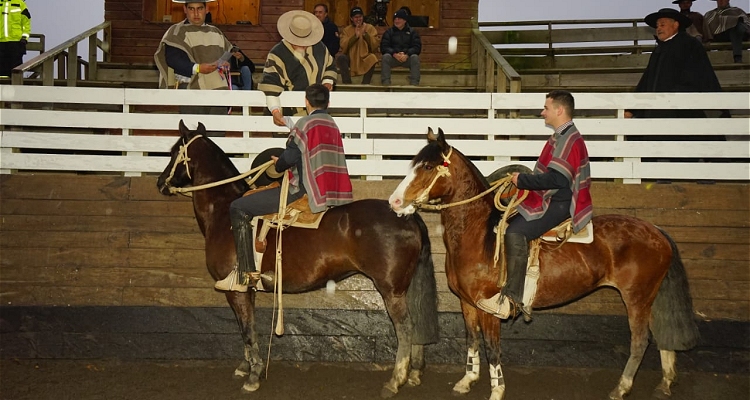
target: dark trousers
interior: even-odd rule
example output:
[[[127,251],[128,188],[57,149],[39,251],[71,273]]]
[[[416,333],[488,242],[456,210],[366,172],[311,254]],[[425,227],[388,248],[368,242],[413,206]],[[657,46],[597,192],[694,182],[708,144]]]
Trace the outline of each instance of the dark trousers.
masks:
[[[713,42],[727,42],[731,43],[732,47],[733,55],[736,57],[741,57],[742,53],[742,42],[749,33],[745,24],[741,20],[736,26],[723,32],[714,36]]]
[[[25,45],[18,41],[14,41],[12,42],[0,42],[0,76],[5,76],[10,77],[12,69],[22,64],[23,62],[23,55],[26,54],[26,50]]]
[[[510,220],[506,233],[519,233],[524,235],[528,241],[538,238],[545,233],[570,217],[570,201],[560,201],[562,202],[551,201],[549,207],[545,213],[541,218],[532,221],[528,221],[518,214]]]
[[[270,214],[278,212],[281,189],[280,187],[270,189],[264,190],[250,195],[239,198],[233,201],[230,206],[230,210],[235,209],[239,210],[248,215],[249,220],[256,216]],[[288,204],[302,197],[305,194],[301,191],[287,196],[287,204]]]

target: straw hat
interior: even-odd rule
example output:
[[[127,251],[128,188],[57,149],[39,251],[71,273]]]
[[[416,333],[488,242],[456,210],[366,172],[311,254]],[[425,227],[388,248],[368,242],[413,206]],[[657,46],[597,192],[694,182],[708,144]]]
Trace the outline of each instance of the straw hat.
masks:
[[[323,25],[317,17],[307,11],[297,10],[293,10],[285,13],[279,17],[277,24],[278,31],[282,38],[294,45],[299,46],[311,46],[321,41],[324,33]]]

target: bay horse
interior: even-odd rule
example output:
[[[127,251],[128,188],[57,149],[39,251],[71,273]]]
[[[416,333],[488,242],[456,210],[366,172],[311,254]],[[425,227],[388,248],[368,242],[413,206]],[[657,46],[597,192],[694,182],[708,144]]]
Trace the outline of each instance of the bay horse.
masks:
[[[412,386],[419,385],[425,365],[423,345],[436,342],[438,338],[436,285],[428,231],[420,215],[405,220],[393,213],[385,200],[366,199],[329,209],[317,229],[285,228],[283,243],[284,293],[299,293],[325,287],[329,280],[338,280],[359,273],[371,279],[381,296],[395,329],[398,343],[395,365],[391,379],[383,385],[381,396],[392,397],[405,382]],[[229,157],[207,137],[202,123],[195,132],[190,130],[180,121],[180,137],[171,149],[171,160],[157,181],[157,188],[164,195],[173,194],[170,188],[208,184],[240,175]],[[192,198],[195,216],[205,240],[206,267],[214,280],[223,279],[236,265],[234,238],[230,228],[229,207],[231,202],[250,189],[244,179],[233,182],[193,192]],[[264,363],[259,354],[258,334],[255,328],[255,290],[244,293],[224,292],[238,322],[244,345],[244,359],[234,373],[239,377],[248,376],[241,391],[252,392],[259,388]],[[274,272],[275,240],[269,240],[261,268],[262,272]]]
[[[698,343],[699,335],[693,312],[686,274],[675,243],[665,232],[648,222],[624,215],[602,215],[593,218],[594,238],[591,244],[567,243],[557,249],[558,243],[543,244],[539,255],[540,271],[533,308],[545,308],[574,301],[605,285],[619,290],[626,309],[631,335],[630,356],[618,384],[609,394],[609,399],[621,399],[630,392],[635,374],[641,362],[648,344],[650,329],[660,351],[663,378],[655,390],[655,395],[665,397],[671,395],[670,387],[676,377],[675,350],[688,350]],[[428,201],[437,201],[448,207],[440,210],[446,254],[445,270],[451,291],[459,297],[467,333],[468,350],[466,374],[453,388],[454,393],[468,393],[479,377],[479,347],[482,336],[486,346],[491,382],[491,400],[502,400],[505,393],[505,384],[500,362],[500,319],[477,308],[476,301],[497,294],[498,269],[493,267],[495,234],[493,230],[502,216],[494,205],[493,193],[480,195],[491,187],[469,159],[446,142],[444,133],[441,128],[436,136],[430,128],[428,132],[428,144],[411,160],[411,170],[390,197],[389,201],[394,211],[401,215],[409,215]]]

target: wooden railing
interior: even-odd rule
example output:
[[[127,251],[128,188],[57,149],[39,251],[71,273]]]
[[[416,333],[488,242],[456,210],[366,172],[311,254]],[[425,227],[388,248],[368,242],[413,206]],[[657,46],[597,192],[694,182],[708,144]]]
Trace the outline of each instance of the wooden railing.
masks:
[[[262,114],[266,99],[261,91],[192,91],[178,90],[9,86],[0,86],[0,100],[7,108],[0,108],[0,173],[19,171],[79,171],[133,175],[160,172],[169,161],[165,154],[174,142],[178,123],[183,118],[189,123],[203,122],[210,131],[230,132],[229,137],[215,138],[216,143],[229,153],[241,156],[232,158],[240,171],[248,170],[253,157],[268,147],[283,147],[288,130],[274,125],[271,118]],[[576,118],[576,124],[588,142],[593,178],[621,180],[626,183],[636,183],[643,179],[750,181],[748,146],[750,142],[750,106],[744,93],[575,93],[577,111],[592,116]],[[521,163],[530,167],[551,132],[537,116],[544,102],[544,95],[535,93],[418,93],[332,92],[331,112],[344,135],[347,154],[357,157],[347,160],[351,175],[372,179],[406,175],[410,158],[424,146],[426,127],[441,128],[448,134],[448,141],[472,159],[485,176],[504,165]],[[623,119],[624,110],[647,108],[679,109],[738,110],[735,118],[676,119]],[[233,105],[236,115],[181,115],[176,113],[176,105]],[[304,103],[303,92],[284,92],[281,98],[283,106],[300,106]],[[516,109],[522,118],[501,118]],[[665,140],[663,136],[673,136],[675,140]]]
[[[68,86],[76,86],[79,80],[96,78],[98,63],[97,59],[99,49],[104,53],[104,61],[109,60],[110,38],[110,22],[104,22],[33,58],[13,69],[11,79],[13,85],[22,85],[29,79],[40,79],[43,86],[54,86],[55,76],[55,70],[57,70],[57,79],[65,80]],[[88,54],[86,59],[78,56],[78,44],[88,38]],[[98,39],[97,34],[103,30],[103,39]]]
[[[478,28],[476,20],[473,20],[472,37],[472,54],[476,54],[474,62],[474,66],[477,70],[477,89],[484,92],[517,93],[521,92],[521,77],[514,69],[493,46],[482,33]]]

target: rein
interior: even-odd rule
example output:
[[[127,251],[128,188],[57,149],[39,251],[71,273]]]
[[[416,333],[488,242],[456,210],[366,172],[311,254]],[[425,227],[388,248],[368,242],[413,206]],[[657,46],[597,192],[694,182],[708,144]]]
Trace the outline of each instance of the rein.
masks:
[[[183,194],[215,187],[243,179],[256,172],[260,172],[247,182],[250,186],[261,176],[263,172],[274,164],[273,159],[259,166],[239,175],[211,183],[183,188],[170,186],[170,182],[173,177],[177,167],[180,163],[184,164],[188,177],[191,179],[189,164],[190,158],[188,155],[188,147],[197,139],[203,137],[203,135],[197,135],[189,141],[181,146],[176,157],[169,175],[165,181],[165,186],[167,186],[171,194],[179,193]]]
[[[498,261],[500,261],[501,246],[504,246],[504,236],[508,218],[514,215],[517,206],[523,202],[529,194],[526,190],[520,197],[518,196],[519,190],[514,193],[507,206],[504,206],[501,201],[506,188],[512,185],[512,175],[510,174],[491,183],[488,189],[470,198],[451,203],[441,204],[423,204],[428,199],[429,193],[439,178],[451,176],[449,168],[453,148],[451,147],[447,154],[440,154],[443,158],[443,164],[436,166],[437,172],[431,182],[422,192],[413,203],[416,208],[440,211],[445,209],[470,203],[479,199],[496,190],[493,203],[495,207],[504,213],[497,226],[496,231],[495,249],[493,259],[494,263],[493,267],[497,268]],[[504,256],[502,260],[501,277],[499,281],[503,282],[507,279],[506,262]]]

